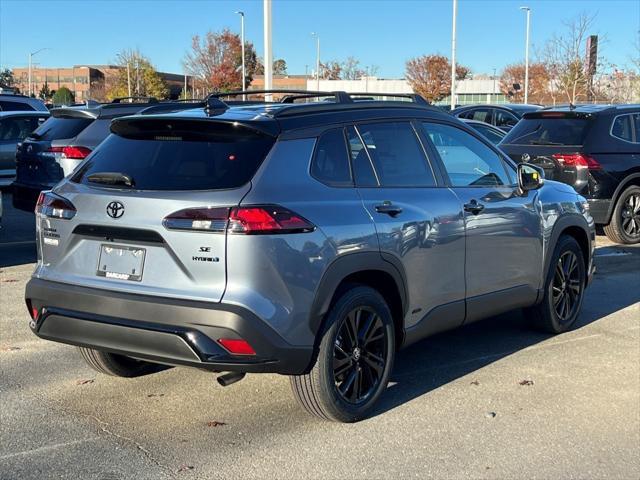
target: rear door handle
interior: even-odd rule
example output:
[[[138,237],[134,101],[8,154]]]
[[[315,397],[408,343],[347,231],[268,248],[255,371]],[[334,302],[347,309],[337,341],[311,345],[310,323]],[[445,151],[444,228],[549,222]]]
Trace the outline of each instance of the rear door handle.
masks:
[[[485,207],[484,205],[479,203],[474,199],[473,199],[468,203],[464,204],[464,210],[473,214],[476,215],[482,211]]]
[[[394,205],[390,202],[383,202],[383,204],[377,205],[374,207],[376,212],[386,214],[392,217],[399,215],[403,211],[401,207]]]

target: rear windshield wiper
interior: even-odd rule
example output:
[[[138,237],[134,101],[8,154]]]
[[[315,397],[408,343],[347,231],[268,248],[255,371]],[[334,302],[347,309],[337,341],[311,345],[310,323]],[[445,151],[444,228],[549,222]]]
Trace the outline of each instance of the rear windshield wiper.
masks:
[[[99,173],[94,173],[87,176],[87,181],[93,183],[98,183],[110,185],[123,185],[129,187],[133,187],[135,183],[132,177],[128,175],[118,172],[97,172]]]
[[[36,140],[41,139],[42,137],[42,135],[35,132],[31,132],[28,136],[27,138],[32,138]]]

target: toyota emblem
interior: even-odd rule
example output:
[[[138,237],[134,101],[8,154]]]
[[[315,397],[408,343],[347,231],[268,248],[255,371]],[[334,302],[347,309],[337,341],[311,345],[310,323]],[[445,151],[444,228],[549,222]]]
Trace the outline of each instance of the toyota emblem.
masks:
[[[530,155],[527,153],[523,153],[525,154],[522,154],[521,158],[524,163],[529,162],[530,158]]]
[[[122,217],[124,213],[124,206],[121,202],[115,201],[113,201],[108,204],[106,208],[107,214],[111,217],[115,219]]]

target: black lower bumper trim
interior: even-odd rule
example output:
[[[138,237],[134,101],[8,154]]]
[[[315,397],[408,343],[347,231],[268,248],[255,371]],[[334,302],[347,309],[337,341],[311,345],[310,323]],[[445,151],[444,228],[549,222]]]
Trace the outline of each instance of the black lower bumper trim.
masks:
[[[611,204],[611,199],[588,199],[588,202],[591,215],[593,218],[595,223],[601,225],[605,225],[609,223],[610,219],[609,215],[609,211]]]
[[[241,307],[205,302],[189,301],[115,292],[65,284],[32,278],[26,286],[26,301],[43,313],[32,328],[35,334],[44,339],[103,350],[170,365],[187,365],[214,371],[231,371],[255,373],[266,372],[288,374],[299,374],[307,371],[312,355],[312,347],[296,347],[289,344],[272,329],[252,313]],[[231,355],[216,341],[221,338],[242,338],[250,343],[257,355]]]

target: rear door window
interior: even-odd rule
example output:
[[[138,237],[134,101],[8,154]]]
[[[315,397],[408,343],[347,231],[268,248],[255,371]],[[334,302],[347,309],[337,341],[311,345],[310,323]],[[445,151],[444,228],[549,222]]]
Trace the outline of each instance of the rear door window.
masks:
[[[313,177],[326,184],[332,186],[352,186],[351,174],[347,147],[343,128],[336,128],[323,133],[318,139],[311,168],[311,172]]]
[[[436,182],[425,154],[411,123],[407,122],[394,122],[392,123],[383,123],[361,124],[357,126],[376,171],[381,187],[422,187],[435,186]]]
[[[497,153],[465,131],[449,125],[430,123],[423,123],[424,130],[434,145],[446,170],[452,185],[456,187],[483,186],[495,186],[510,185],[513,180],[508,175],[502,160]]]
[[[347,127],[347,134],[349,151],[353,172],[355,182],[357,187],[378,187],[378,181],[369,156],[358,134],[353,126]]]
[[[117,173],[125,175],[132,179],[134,188],[141,190],[209,190],[237,188],[247,183],[255,173],[275,142],[275,138],[246,127],[218,122],[173,122],[169,131],[163,129],[167,122],[150,120],[136,123],[134,128],[123,126],[111,127],[114,132],[90,155],[71,179],[76,182],[94,186],[98,184],[89,181],[89,176],[96,173]],[[119,183],[116,188],[123,188]],[[108,185],[99,184],[103,188]]]
[[[35,111],[35,108],[34,108],[26,102],[2,101],[0,101],[0,111]]]
[[[585,139],[591,124],[591,120],[583,117],[573,117],[559,116],[557,117],[543,117],[523,118],[507,135],[502,142],[503,144],[524,145],[564,145],[579,146],[583,145]]]
[[[615,117],[611,130],[611,135],[622,140],[633,143],[640,142],[638,138],[638,130],[634,124],[638,124],[639,122],[640,114],[630,114],[626,115],[622,115]],[[636,117],[636,121],[634,123],[634,117]]]
[[[38,140],[49,140],[68,139],[76,137],[80,132],[93,122],[93,119],[89,118],[75,118],[51,117],[34,131],[33,137]]]
[[[0,120],[0,141],[4,142],[11,141],[20,141],[26,138],[34,129],[37,125],[37,117],[23,116],[18,116],[14,117],[11,117]]]
[[[487,123],[492,123],[492,109],[486,108],[477,108],[479,109],[474,109],[470,111],[466,118]]]
[[[514,126],[518,123],[518,118],[514,115],[504,110],[499,109],[495,109],[494,112],[495,121],[494,123],[496,127],[501,128],[510,128]]]

